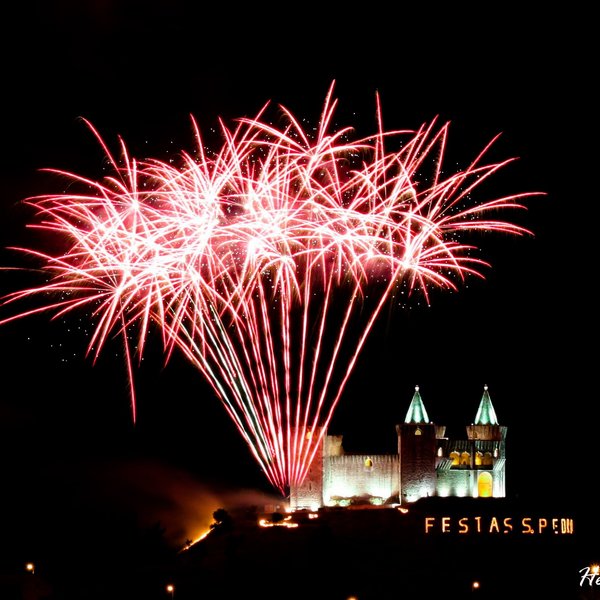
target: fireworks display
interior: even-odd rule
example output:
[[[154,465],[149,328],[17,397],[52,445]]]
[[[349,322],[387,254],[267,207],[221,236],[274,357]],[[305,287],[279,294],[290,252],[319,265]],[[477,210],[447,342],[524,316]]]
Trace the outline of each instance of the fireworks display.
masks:
[[[449,126],[432,122],[415,131],[384,131],[381,121],[374,135],[352,141],[350,128],[334,128],[332,85],[316,128],[303,127],[291,111],[281,108],[282,125],[272,125],[264,116],[267,106],[254,119],[240,119],[233,128],[221,123],[220,147],[208,151],[194,122],[198,149],[192,154],[182,153],[177,161],[135,160],[122,140],[116,156],[89,123],[104,150],[112,173],[98,181],[63,171],[52,171],[70,182],[68,193],[39,195],[25,201],[37,211],[33,226],[67,241],[67,251],[55,253],[29,248],[16,249],[34,257],[48,277],[43,284],[7,295],[3,303],[11,308],[31,298],[36,304],[5,317],[3,323],[42,311],[58,316],[82,310],[94,325],[87,352],[95,359],[112,336],[121,337],[132,384],[132,411],[135,420],[134,369],[152,329],[160,332],[166,359],[175,351],[181,352],[209,382],[271,484],[285,495],[290,485],[302,481],[373,326],[385,305],[402,306],[413,291],[427,296],[432,288],[454,289],[463,277],[479,274],[486,263],[477,258],[474,245],[461,241],[461,234],[479,230],[523,234],[526,229],[495,217],[499,210],[520,208],[530,192],[474,201],[482,183],[512,160],[486,162],[491,142],[463,169],[447,175],[442,168]]]

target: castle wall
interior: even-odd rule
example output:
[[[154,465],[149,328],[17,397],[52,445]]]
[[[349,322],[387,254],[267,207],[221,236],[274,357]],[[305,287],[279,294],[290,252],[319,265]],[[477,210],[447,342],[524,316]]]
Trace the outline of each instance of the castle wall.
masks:
[[[479,491],[478,483],[480,474],[488,471],[493,479],[493,490],[492,495],[497,498],[506,496],[505,489],[505,473],[504,464],[492,470],[478,469],[474,470],[468,469],[455,469],[444,471],[438,471],[436,485],[436,495],[443,497],[453,496],[462,497],[479,497]]]
[[[338,499],[344,499],[360,497],[370,497],[374,499],[379,499],[383,502],[390,501],[398,502],[399,488],[399,457],[395,455],[342,455],[336,456],[324,457],[324,470],[323,499],[325,505],[334,505]]]
[[[437,473],[436,484],[436,495],[443,497],[454,496],[462,497],[473,496],[477,486],[476,472],[467,469],[461,470],[456,469]]]

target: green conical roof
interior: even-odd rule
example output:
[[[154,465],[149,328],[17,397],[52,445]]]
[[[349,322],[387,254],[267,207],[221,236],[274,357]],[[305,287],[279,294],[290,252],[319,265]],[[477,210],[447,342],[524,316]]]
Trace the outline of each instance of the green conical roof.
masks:
[[[410,405],[405,420],[405,424],[426,424],[430,423],[428,416],[419,392],[419,386],[417,385]]]
[[[476,416],[474,424],[477,425],[499,425],[498,421],[488,390],[488,386],[485,384],[483,394]]]

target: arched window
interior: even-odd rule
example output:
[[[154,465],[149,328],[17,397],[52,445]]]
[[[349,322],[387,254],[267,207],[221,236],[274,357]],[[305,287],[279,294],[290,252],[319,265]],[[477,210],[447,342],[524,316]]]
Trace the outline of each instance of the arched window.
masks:
[[[367,457],[364,461],[364,465],[366,469],[371,469],[373,466],[373,462],[371,458],[369,457]]]
[[[493,497],[493,478],[490,472],[483,472],[479,474],[478,481],[478,497]]]
[[[499,447],[495,447],[494,450],[494,457],[497,458],[499,453],[498,448]]]
[[[483,465],[485,466],[489,466],[493,464],[492,454],[490,452],[486,452],[483,457]]]
[[[452,461],[452,466],[458,466],[460,463],[460,454],[456,451],[454,451],[450,453],[449,457]]]
[[[481,466],[483,463],[483,455],[481,452],[477,451],[475,455],[475,465],[477,466]]]
[[[460,465],[463,466],[470,466],[470,454],[465,451],[461,453],[460,458]]]
[[[442,447],[439,447],[437,452],[437,456],[440,457],[444,456],[443,455],[443,451]]]
[[[422,435],[422,433],[421,429],[417,427],[415,431],[415,435],[418,436]]]

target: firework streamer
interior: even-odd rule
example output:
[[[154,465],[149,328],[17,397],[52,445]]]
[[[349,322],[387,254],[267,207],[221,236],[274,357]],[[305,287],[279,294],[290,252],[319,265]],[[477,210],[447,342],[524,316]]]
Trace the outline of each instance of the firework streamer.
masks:
[[[465,276],[481,276],[486,263],[474,256],[475,245],[461,241],[461,234],[483,230],[519,235],[529,231],[494,216],[500,211],[523,208],[523,201],[536,193],[524,193],[477,201],[473,200],[482,183],[513,160],[485,163],[493,139],[465,169],[445,175],[442,169],[449,128],[434,121],[415,131],[384,131],[378,102],[378,127],[374,135],[351,142],[349,128],[333,130],[333,85],[328,93],[316,132],[307,132],[287,108],[280,128],[263,119],[267,106],[253,119],[240,119],[232,130],[221,122],[222,145],[213,152],[205,149],[199,127],[192,121],[198,144],[196,155],[182,153],[179,163],[132,159],[122,139],[118,158],[88,122],[105,152],[113,173],[97,182],[65,171],[54,171],[82,193],[48,194],[25,200],[37,213],[31,226],[68,239],[68,249],[59,255],[32,248],[16,248],[36,259],[47,278],[44,284],[10,293],[2,302],[7,308],[32,299],[36,307],[10,313],[2,323],[44,311],[56,317],[83,310],[95,324],[87,348],[94,361],[113,335],[123,337],[135,419],[133,366],[142,356],[150,327],[159,328],[166,360],[179,350],[209,382],[271,484],[283,493],[304,479],[321,438],[309,433],[326,430],[366,341],[383,308],[403,290],[428,296],[431,288],[454,289]],[[398,151],[387,150],[396,142]]]

